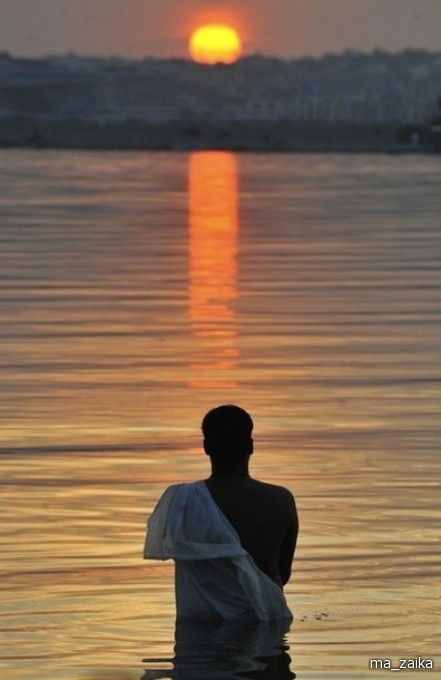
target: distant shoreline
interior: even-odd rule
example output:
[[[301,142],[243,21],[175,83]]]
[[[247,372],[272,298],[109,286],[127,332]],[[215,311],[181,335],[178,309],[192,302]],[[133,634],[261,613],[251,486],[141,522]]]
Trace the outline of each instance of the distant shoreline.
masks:
[[[403,136],[403,126],[398,123],[383,123],[376,125],[365,123],[290,121],[265,122],[259,121],[212,122],[190,120],[186,121],[154,122],[139,120],[109,121],[103,122],[75,119],[53,120],[41,120],[24,117],[11,117],[0,120],[0,148],[9,148],[77,150],[113,150],[180,151],[219,150],[243,152],[391,153],[429,153],[434,150],[422,141],[415,142]]]

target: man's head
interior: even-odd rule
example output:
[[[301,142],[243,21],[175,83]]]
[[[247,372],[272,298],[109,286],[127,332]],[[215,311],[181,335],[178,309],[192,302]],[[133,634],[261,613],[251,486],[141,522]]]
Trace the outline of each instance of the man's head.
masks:
[[[249,414],[243,409],[237,406],[228,404],[213,409],[206,414],[202,422],[202,430],[204,437],[204,451],[209,455],[213,462],[219,465],[231,465],[243,460],[253,453],[253,441],[252,436],[253,422]]]

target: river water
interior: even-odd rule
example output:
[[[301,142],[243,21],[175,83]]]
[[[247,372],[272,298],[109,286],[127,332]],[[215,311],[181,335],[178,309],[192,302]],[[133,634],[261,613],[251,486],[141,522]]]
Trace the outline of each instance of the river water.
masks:
[[[441,233],[440,158],[435,156],[149,153],[42,152],[0,151],[0,308],[1,432],[0,675],[5,678],[78,679],[228,678],[245,677],[314,679],[387,677],[403,658],[411,669],[418,657],[440,669],[441,598],[440,585]],[[215,405],[233,402],[249,410],[255,422],[254,477],[289,487],[296,496],[301,527],[292,578],[285,591],[295,618],[290,630],[175,630],[172,565],[141,560],[146,518],[166,485],[206,477],[209,468],[200,446],[200,420]],[[421,678],[421,668],[404,676]]]

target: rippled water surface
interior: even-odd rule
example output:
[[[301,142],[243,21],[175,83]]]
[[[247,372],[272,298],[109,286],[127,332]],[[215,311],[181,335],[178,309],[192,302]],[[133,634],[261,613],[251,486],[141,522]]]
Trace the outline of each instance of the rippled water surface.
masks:
[[[439,157],[407,156],[69,153],[2,151],[0,155],[0,341],[1,489],[0,674],[6,678],[71,679],[235,678],[238,671],[280,680],[295,672],[298,678],[389,678],[390,670],[369,670],[369,660],[431,659],[439,674],[440,598],[441,212]],[[175,631],[172,564],[141,561],[146,517],[166,484],[206,476],[207,462],[199,443],[199,422],[209,407],[235,401],[251,411],[256,427],[252,470],[256,477],[288,486],[296,495],[302,528],[287,597],[296,618],[276,656],[277,631]],[[421,678],[422,670],[404,676]]]

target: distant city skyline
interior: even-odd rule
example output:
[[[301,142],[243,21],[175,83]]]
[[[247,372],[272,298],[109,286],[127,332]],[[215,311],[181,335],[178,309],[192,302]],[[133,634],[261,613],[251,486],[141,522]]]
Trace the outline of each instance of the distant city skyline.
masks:
[[[197,26],[212,21],[230,23],[240,34],[244,44],[244,55],[258,53],[270,56],[289,58],[337,53],[350,49],[368,52],[378,49],[394,52],[409,49],[441,50],[441,0],[240,0],[162,0],[158,2],[146,0],[0,0],[0,50],[14,56],[35,57],[73,53],[88,56],[117,56],[131,58],[156,57],[188,57],[188,37]]]

